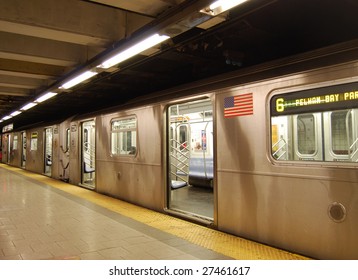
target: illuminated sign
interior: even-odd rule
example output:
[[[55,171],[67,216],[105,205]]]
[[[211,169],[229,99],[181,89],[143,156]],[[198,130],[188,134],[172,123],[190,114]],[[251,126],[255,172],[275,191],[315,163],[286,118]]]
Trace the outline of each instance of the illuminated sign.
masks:
[[[3,133],[8,132],[13,130],[13,124],[11,124],[4,126],[2,129],[2,131]]]
[[[271,110],[271,115],[273,116],[313,112],[317,112],[331,110],[347,109],[355,107],[358,107],[358,82],[332,86],[312,89],[276,95],[270,100]]]

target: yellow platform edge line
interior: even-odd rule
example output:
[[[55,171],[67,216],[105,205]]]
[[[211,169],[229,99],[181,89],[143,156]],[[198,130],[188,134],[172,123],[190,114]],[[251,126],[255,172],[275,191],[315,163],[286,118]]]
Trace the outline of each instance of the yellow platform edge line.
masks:
[[[235,259],[246,260],[307,260],[309,258],[296,254],[245,239],[196,224],[139,206],[114,198],[77,186],[73,185],[39,174],[34,173],[15,167],[0,163],[0,167],[20,174],[75,196],[82,198],[102,207],[152,227],[186,240],[192,243]]]

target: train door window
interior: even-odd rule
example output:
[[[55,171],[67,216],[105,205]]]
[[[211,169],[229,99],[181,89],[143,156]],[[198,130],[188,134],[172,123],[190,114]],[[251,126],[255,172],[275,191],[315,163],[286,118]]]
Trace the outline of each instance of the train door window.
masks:
[[[137,122],[136,117],[131,117],[129,118],[116,120],[112,120],[111,125],[111,155],[128,155],[135,156],[137,152]]]
[[[173,105],[168,108],[168,114],[167,129],[168,133],[167,144],[169,157],[167,166],[168,174],[168,208],[172,211],[191,216],[199,217],[212,220],[214,216],[214,189],[213,185],[214,175],[213,164],[214,160],[213,145],[213,125],[212,104],[210,99],[204,99],[204,100],[187,102]]]
[[[45,155],[44,161],[45,165],[44,170],[45,175],[50,176],[51,176],[52,166],[52,148],[53,132],[52,128],[46,128],[45,130],[45,134],[44,157]]]
[[[86,121],[81,124],[81,158],[82,174],[81,185],[88,188],[95,189],[95,156],[96,156],[95,152],[96,148],[95,143],[95,123],[94,119],[89,121]]]
[[[70,128],[67,128],[66,130],[66,134],[65,147],[65,151],[68,152],[70,148],[70,137],[71,133],[70,132]]]

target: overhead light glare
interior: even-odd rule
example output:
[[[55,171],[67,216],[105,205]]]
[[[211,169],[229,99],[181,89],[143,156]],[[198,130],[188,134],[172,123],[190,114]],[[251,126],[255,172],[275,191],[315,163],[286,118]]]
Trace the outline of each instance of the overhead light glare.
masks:
[[[12,118],[12,116],[10,115],[6,115],[8,116],[4,116],[3,119],[3,120],[7,120]]]
[[[45,94],[36,99],[35,102],[40,103],[49,99],[57,95],[57,93],[53,92],[49,92]]]
[[[37,103],[31,102],[23,106],[20,110],[26,111],[27,110],[37,105]]]
[[[13,116],[13,117],[18,115],[21,114],[21,111],[18,110],[13,112],[9,115]]]
[[[245,2],[249,0],[219,0],[214,2],[209,6],[209,10],[213,16],[217,15],[228,10]]]
[[[157,33],[153,35],[136,44],[129,48],[117,54],[105,61],[101,64],[96,67],[100,68],[107,69],[128,59],[164,41],[170,38],[169,36],[165,35],[160,35]]]
[[[64,84],[59,88],[61,89],[67,89],[71,88],[76,85],[98,74],[97,72],[91,71],[87,71],[77,76]]]

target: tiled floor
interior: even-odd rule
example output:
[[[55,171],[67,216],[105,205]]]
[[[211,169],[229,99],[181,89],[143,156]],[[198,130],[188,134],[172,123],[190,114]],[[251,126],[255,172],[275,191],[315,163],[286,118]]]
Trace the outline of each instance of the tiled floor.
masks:
[[[231,259],[226,256],[204,248],[172,235],[106,209],[86,200],[56,189],[0,167],[0,259],[113,259],[117,260],[124,259],[136,260],[141,259]]]

